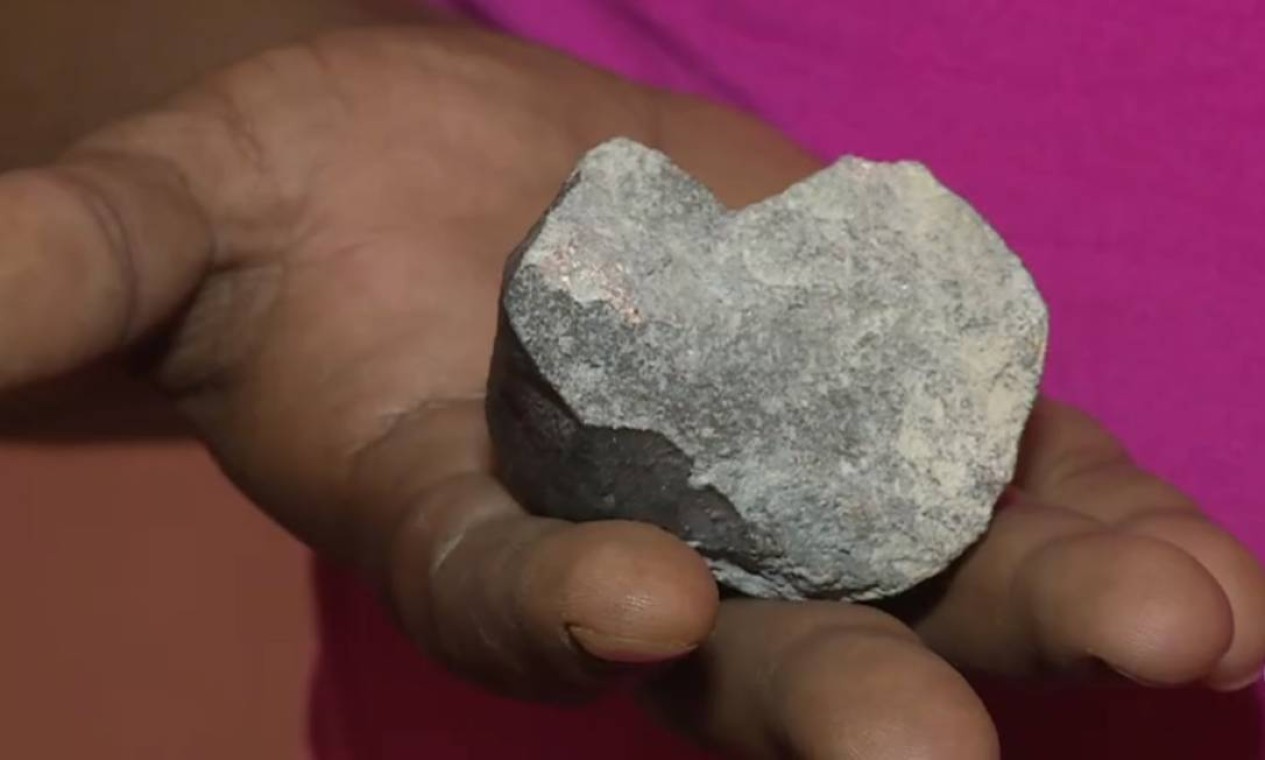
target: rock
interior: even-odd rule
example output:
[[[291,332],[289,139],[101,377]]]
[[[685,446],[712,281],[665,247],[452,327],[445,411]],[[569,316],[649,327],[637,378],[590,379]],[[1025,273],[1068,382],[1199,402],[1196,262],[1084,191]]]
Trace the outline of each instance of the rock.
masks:
[[[1013,474],[1019,438],[1036,393],[1047,335],[1046,309],[1027,272],[994,231],[966,204],[917,163],[880,164],[849,157],[765,202],[732,213],[663,155],[625,139],[600,145],[584,158],[554,204],[507,265],[487,410],[502,480],[532,511],[571,520],[630,519],[652,522],[680,536],[707,557],[720,583],[751,596],[867,600],[898,593],[944,570],[986,531],[996,499]]]

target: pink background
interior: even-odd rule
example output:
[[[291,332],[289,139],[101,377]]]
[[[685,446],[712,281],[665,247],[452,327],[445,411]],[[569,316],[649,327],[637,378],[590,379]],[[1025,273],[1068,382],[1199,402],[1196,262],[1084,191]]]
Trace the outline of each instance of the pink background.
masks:
[[[1196,496],[1259,554],[1265,554],[1265,520],[1257,506],[1265,425],[1265,347],[1260,336],[1265,272],[1265,17],[1256,0],[1063,0],[1059,3],[926,0],[885,3],[842,0],[471,0],[453,4],[483,21],[645,81],[705,94],[756,112],[823,157],[852,153],[878,159],[917,158],[977,206],[1029,264],[1053,311],[1047,391],[1090,409],[1130,442],[1138,458]],[[325,571],[322,578],[325,649],[315,700],[314,728],[322,758],[684,758],[696,756],[616,701],[580,713],[504,704],[461,686],[411,655],[358,587]],[[1260,757],[1260,696],[1130,692],[1038,694],[988,690],[1009,758],[1210,758],[1244,760]]]

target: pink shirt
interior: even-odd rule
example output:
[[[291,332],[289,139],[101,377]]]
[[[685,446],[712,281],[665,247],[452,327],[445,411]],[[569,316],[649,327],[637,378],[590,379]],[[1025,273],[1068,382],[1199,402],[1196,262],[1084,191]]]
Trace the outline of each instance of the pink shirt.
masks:
[[[822,0],[452,0],[452,4],[487,23],[641,80],[710,96],[755,111],[825,159],[847,152],[879,159],[916,158],[978,207],[1028,263],[1052,308],[1052,339],[1046,385],[1049,392],[1091,410],[1129,441],[1139,459],[1183,487],[1264,556],[1265,518],[1258,508],[1265,454],[1265,307],[1265,14],[1257,0],[1066,0],[1056,3]],[[457,682],[414,655],[356,583],[321,570],[324,645],[315,691],[313,733],[320,760],[700,757],[617,699],[578,712],[499,702]],[[1230,696],[1167,693],[1037,694],[988,689],[1008,757],[1101,759],[1127,757],[1240,760],[1265,757],[1260,747],[1261,693]]]

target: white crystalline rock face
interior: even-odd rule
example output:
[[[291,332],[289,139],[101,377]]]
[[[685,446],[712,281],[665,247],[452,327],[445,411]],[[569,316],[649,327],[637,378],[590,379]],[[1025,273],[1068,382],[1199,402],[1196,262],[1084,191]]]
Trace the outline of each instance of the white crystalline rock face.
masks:
[[[512,341],[580,433],[538,432],[548,483],[521,468],[508,484],[535,509],[575,519],[647,518],[679,533],[707,557],[721,583],[761,597],[867,599],[896,594],[945,569],[986,531],[996,499],[1013,474],[1019,439],[1036,393],[1047,339],[1047,309],[1019,259],[974,211],[917,163],[876,163],[847,157],[774,198],[738,211],[729,210],[664,156],[626,139],[593,149],[510,267],[502,300],[504,341]],[[652,462],[624,444],[636,436],[661,443]],[[669,476],[665,458],[680,457],[680,468]],[[606,436],[599,445],[581,436],[585,430]],[[529,415],[517,419],[517,433],[534,424]],[[620,477],[642,479],[639,487],[622,487]]]

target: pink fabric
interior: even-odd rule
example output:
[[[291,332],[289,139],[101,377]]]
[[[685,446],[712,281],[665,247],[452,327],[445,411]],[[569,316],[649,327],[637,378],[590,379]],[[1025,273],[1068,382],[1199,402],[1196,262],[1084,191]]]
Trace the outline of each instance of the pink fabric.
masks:
[[[1265,433],[1265,338],[1261,338],[1265,263],[1265,21],[1257,0],[1066,0],[1056,3],[822,0],[452,0],[463,10],[488,23],[642,80],[716,97],[755,111],[825,158],[849,152],[877,159],[917,158],[974,203],[1024,257],[1051,303],[1053,332],[1046,389],[1094,412],[1128,440],[1141,460],[1186,488],[1259,553],[1265,554],[1265,518],[1259,508]],[[577,712],[502,703],[466,688],[411,655],[355,584],[326,572],[322,576],[326,648],[314,702],[318,755],[322,760],[420,758],[696,758],[617,700]],[[989,688],[990,705],[1001,724],[1008,758],[1260,758],[1261,693],[1227,697],[1182,693],[1038,694]]]

